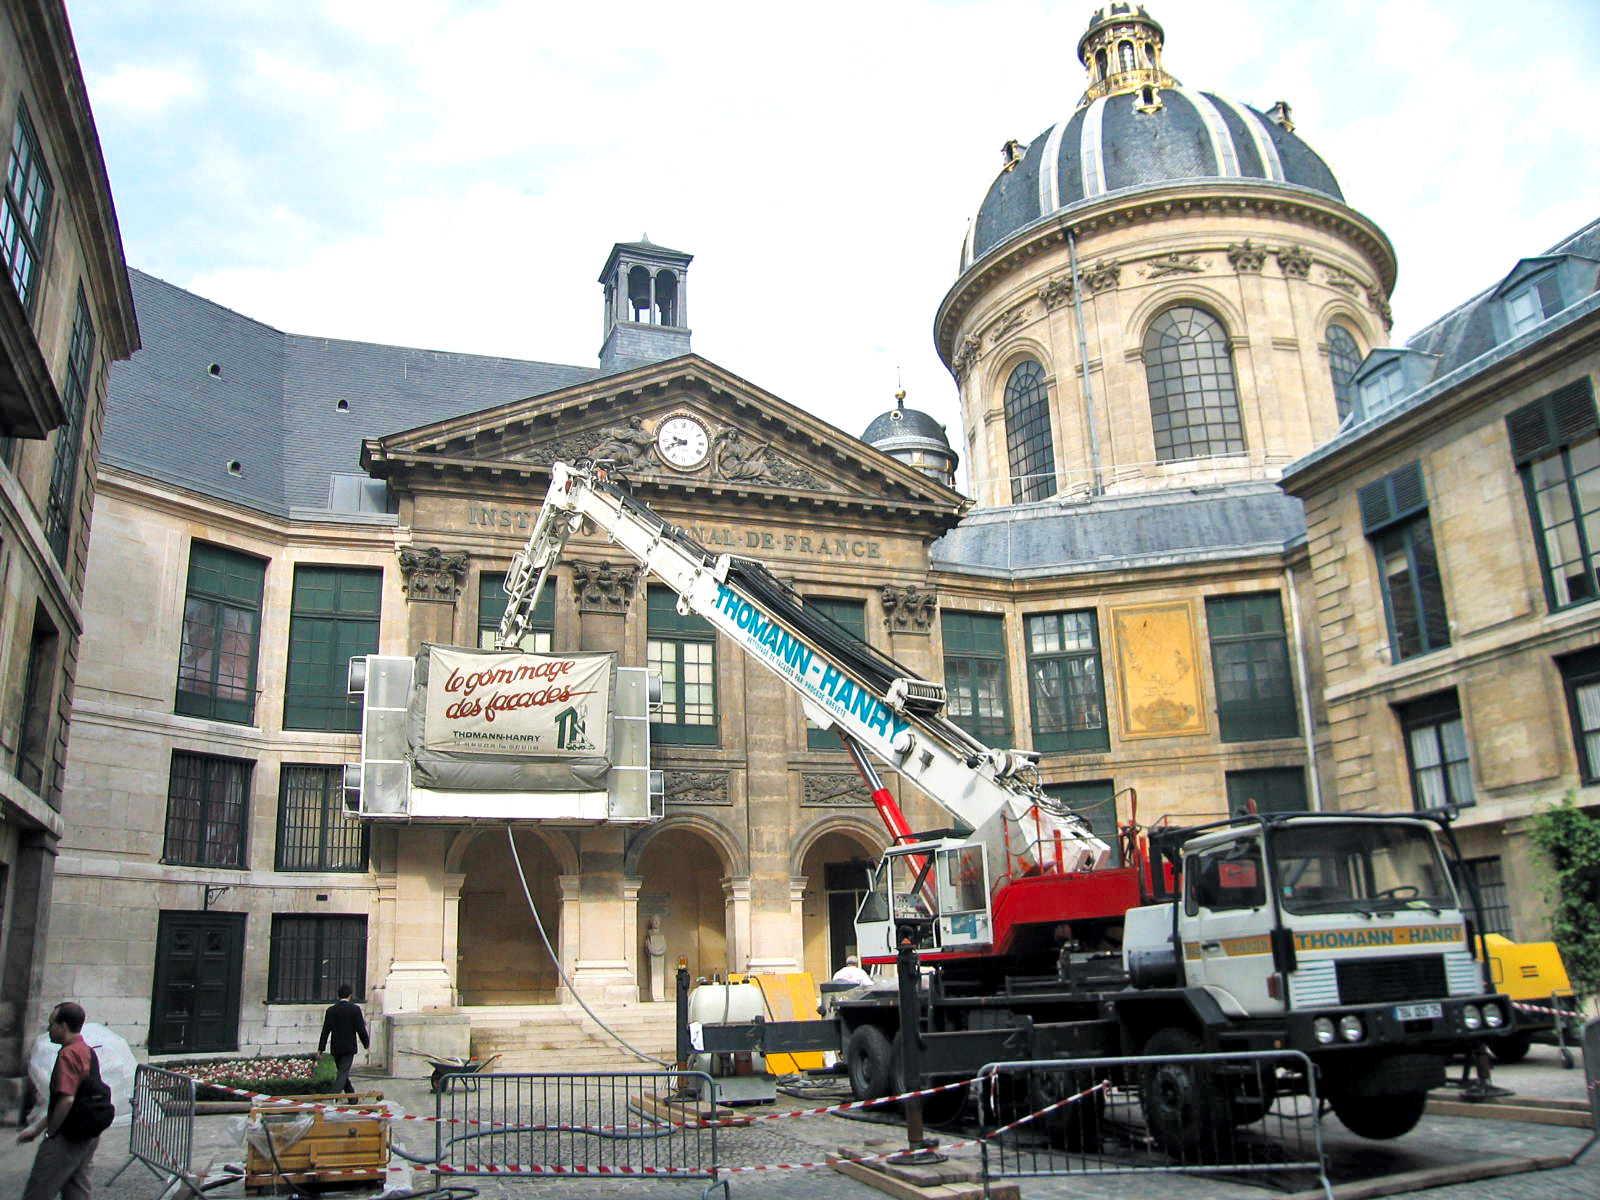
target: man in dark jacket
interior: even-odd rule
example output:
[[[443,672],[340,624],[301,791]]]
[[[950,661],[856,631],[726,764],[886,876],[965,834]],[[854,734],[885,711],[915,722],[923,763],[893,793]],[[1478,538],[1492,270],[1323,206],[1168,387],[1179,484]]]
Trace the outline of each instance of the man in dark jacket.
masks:
[[[319,1054],[330,1048],[338,1072],[333,1091],[347,1093],[352,1091],[350,1071],[355,1055],[358,1037],[362,1048],[370,1048],[369,1034],[361,1008],[352,1001],[352,987],[348,984],[341,984],[338,989],[338,1000],[326,1010],[318,1046]]]

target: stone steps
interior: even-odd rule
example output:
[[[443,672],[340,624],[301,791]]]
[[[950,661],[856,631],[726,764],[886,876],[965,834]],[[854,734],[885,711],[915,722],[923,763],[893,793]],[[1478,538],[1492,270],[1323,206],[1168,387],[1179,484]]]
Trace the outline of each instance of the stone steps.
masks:
[[[467,1010],[471,1016],[471,1053],[476,1059],[500,1053],[494,1071],[657,1070],[662,1068],[636,1057],[603,1032],[579,1006],[553,1005]],[[596,1014],[628,1045],[671,1063],[675,1044],[675,1006],[671,1004],[643,1004],[609,1009],[595,1007]]]

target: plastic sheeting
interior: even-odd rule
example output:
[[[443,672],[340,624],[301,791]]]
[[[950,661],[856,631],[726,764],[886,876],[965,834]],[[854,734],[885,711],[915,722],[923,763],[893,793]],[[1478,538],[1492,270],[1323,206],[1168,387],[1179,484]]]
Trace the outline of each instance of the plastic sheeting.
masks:
[[[109,1087],[116,1112],[115,1125],[125,1125],[130,1119],[134,1079],[137,1061],[127,1041],[107,1026],[93,1022],[86,1022],[81,1034],[96,1054],[102,1079]],[[42,1104],[48,1103],[49,1083],[60,1047],[50,1041],[48,1034],[39,1034],[34,1043],[28,1059],[28,1073]]]

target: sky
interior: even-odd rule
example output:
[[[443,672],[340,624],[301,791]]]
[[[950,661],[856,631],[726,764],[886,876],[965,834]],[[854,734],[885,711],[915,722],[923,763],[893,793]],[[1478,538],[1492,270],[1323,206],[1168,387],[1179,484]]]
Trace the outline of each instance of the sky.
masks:
[[[908,405],[934,414],[961,450],[957,388],[932,346],[933,315],[957,276],[960,243],[1012,137],[1026,142],[1073,111],[1085,83],[1075,46],[1095,6],[1082,0],[813,0],[808,4],[363,0],[66,0],[131,265],[287,332],[582,365],[595,363],[602,335],[599,273],[613,243],[643,238],[693,254],[686,304],[696,352],[856,436],[905,389]],[[1350,204],[1387,231],[1401,263],[1393,301],[1396,343],[1600,214],[1600,155],[1591,123],[1600,106],[1600,5],[1591,0],[1153,0],[1147,8],[1166,30],[1164,64],[1182,82],[1263,108],[1289,100],[1298,133],[1330,164]]]

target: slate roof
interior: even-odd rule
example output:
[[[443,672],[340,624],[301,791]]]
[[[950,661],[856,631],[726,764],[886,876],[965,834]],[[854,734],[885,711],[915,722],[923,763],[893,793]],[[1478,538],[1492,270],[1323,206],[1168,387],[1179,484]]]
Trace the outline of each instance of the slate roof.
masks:
[[[1124,497],[1100,497],[1091,502],[1054,500],[975,511],[930,547],[934,569],[1009,578],[1069,574],[1280,553],[1305,537],[1304,516],[1300,501],[1284,494],[1274,483],[1262,481]]]
[[[454,353],[285,333],[132,268],[130,279],[144,347],[129,360],[113,364],[101,457],[108,464],[276,516],[362,520],[328,511],[331,475],[360,473],[361,441],[533,396],[611,373],[586,367]],[[228,463],[239,462],[239,474],[230,473]]]
[[[1042,132],[1027,148],[1020,164],[997,175],[974,220],[961,262],[963,271],[1021,230],[1056,214],[1110,195],[1129,193],[1181,181],[1226,179],[1307,189],[1342,202],[1342,192],[1330,169],[1304,141],[1252,107],[1220,96],[1179,86],[1161,88],[1162,109],[1148,113],[1138,111],[1139,95],[1123,93],[1099,98]]]
[[[861,435],[861,440],[876,445],[880,440],[889,438],[920,437],[931,439],[949,448],[949,441],[945,428],[935,418],[923,411],[901,406],[881,414],[872,421]]]
[[[1489,303],[1500,284],[1498,279],[1493,285],[1415,334],[1406,344],[1408,348],[1438,355],[1440,361],[1434,374],[1436,379],[1492,350],[1499,340],[1492,326]],[[1545,251],[1545,256],[1575,254],[1589,258],[1600,258],[1600,218]],[[1508,270],[1515,264],[1506,264]]]

